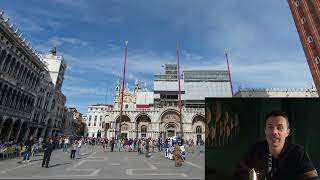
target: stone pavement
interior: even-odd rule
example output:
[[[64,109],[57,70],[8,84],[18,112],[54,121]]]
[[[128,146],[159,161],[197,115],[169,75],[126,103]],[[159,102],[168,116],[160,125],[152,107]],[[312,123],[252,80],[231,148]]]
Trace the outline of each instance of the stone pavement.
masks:
[[[66,154],[62,152],[62,149],[54,150],[51,157],[49,168],[41,168],[42,158],[42,154],[34,156],[29,163],[25,163],[21,162],[22,158],[17,158],[0,161],[0,179],[205,179],[205,157],[204,153],[197,151],[194,153],[187,154],[187,159],[181,167],[174,167],[174,161],[164,158],[163,153],[150,153],[151,157],[147,158],[143,155],[137,155],[137,152],[110,152],[109,148],[105,153],[100,146],[94,146],[84,145],[81,150],[81,156],[74,160],[70,160],[70,151]]]

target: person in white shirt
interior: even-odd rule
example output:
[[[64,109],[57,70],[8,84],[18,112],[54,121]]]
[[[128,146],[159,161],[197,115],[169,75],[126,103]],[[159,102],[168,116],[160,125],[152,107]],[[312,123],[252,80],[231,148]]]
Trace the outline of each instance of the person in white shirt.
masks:
[[[69,142],[69,138],[67,136],[64,138],[63,151],[63,152],[67,153],[68,146]]]
[[[82,140],[81,138],[78,142],[78,144],[76,152],[78,157],[80,157],[80,151],[82,144]]]

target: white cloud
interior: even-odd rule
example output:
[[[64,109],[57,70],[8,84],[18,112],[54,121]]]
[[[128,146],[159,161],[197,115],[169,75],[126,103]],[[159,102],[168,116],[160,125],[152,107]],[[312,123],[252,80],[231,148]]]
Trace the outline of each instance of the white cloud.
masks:
[[[231,59],[229,55],[230,70],[232,74],[233,82],[237,84],[244,84],[250,87],[256,86],[273,87],[308,87],[311,83],[312,79],[306,62],[304,56],[300,57],[293,53],[279,55],[275,54],[271,54],[264,58],[266,61],[254,61],[254,57],[243,57],[231,54]],[[142,53],[135,52],[131,52],[127,59],[126,79],[129,80],[141,79],[142,77],[148,80],[153,78],[153,74],[157,74],[163,71],[162,65],[166,63],[177,63],[175,53],[169,54],[165,53],[159,54],[151,51]],[[99,72],[122,77],[123,67],[123,54],[119,53],[111,55],[89,59],[86,60],[80,57],[72,57],[71,63],[79,70],[83,70],[83,72]],[[224,56],[208,59],[194,53],[186,51],[181,51],[183,52],[180,58],[181,66],[181,72],[184,70],[227,70],[227,64]]]
[[[98,88],[82,87],[74,87],[68,86],[70,87],[64,87],[63,90],[64,94],[69,97],[70,96],[74,96],[91,95],[98,95],[96,96],[106,95],[107,90],[102,88]]]
[[[86,9],[84,8],[88,7],[88,5],[87,1],[83,0],[53,0],[55,1],[51,1],[51,3],[56,4],[58,4],[58,6],[62,6],[60,5],[71,7],[69,8],[82,9]]]
[[[64,44],[64,43],[68,43],[72,45],[75,45],[86,46],[88,43],[79,39],[75,38],[67,37],[54,37],[49,40],[49,42],[54,46],[60,46]]]
[[[65,73],[64,77],[66,82],[67,80],[70,84],[70,82],[78,83],[82,83],[89,82],[87,80],[78,76],[75,76],[67,75]],[[70,66],[68,66],[68,69],[70,69]]]

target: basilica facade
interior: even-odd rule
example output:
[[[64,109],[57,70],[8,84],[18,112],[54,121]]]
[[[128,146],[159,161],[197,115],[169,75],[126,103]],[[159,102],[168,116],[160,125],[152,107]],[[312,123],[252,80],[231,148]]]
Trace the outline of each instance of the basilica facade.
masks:
[[[118,133],[123,137],[136,138],[150,137],[155,139],[159,137],[164,138],[175,136],[181,136],[185,139],[192,139],[195,141],[205,140],[205,116],[204,103],[205,97],[231,97],[231,91],[227,71],[183,71],[183,78],[181,81],[181,96],[182,106],[180,115],[178,103],[178,84],[176,70],[177,64],[165,64],[165,74],[161,75],[155,75],[153,83],[153,91],[149,91],[146,86],[140,87],[139,82],[136,80],[131,91],[127,84],[124,90],[123,107],[122,115],[120,119],[120,110],[121,88],[119,78],[115,86],[115,94],[113,104],[97,104],[88,106],[88,112],[86,116],[86,123],[88,131],[84,134],[90,137],[117,137]]]

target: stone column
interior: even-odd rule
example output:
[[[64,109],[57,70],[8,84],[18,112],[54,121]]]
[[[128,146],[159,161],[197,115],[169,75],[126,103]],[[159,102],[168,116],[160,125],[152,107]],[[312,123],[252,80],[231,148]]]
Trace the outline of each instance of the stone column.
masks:
[[[27,140],[29,138],[28,135],[29,137],[30,127],[28,126],[26,127],[27,129],[24,136],[22,140],[23,141]]]
[[[22,121],[19,127],[19,129],[16,136],[14,141],[16,142],[18,140],[20,133],[23,122]]]
[[[34,131],[32,136],[33,136],[35,140],[37,137],[36,138],[38,131],[39,128],[37,127]]]
[[[44,127],[41,132],[40,137],[45,137],[45,134],[47,127]]]
[[[14,124],[14,121],[13,121],[9,131],[7,134],[7,136],[5,138],[6,141],[8,141],[11,135]]]
[[[4,126],[5,121],[3,120],[0,125],[0,136],[3,128],[3,124]]]
[[[50,138],[52,136],[53,128],[51,127],[50,126],[47,132],[48,134],[48,138]]]

